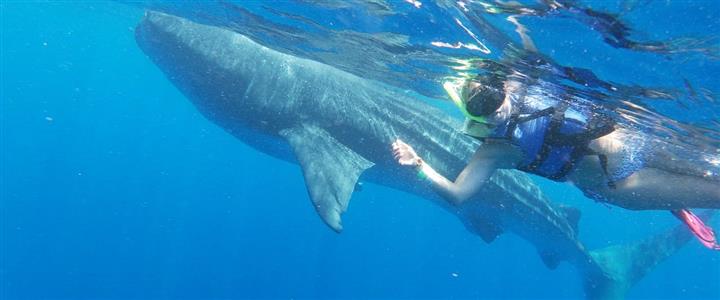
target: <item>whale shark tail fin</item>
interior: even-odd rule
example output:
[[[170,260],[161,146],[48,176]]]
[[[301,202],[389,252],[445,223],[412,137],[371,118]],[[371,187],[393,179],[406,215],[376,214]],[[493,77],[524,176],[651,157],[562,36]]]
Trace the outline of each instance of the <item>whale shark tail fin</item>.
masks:
[[[585,288],[588,298],[595,299],[609,299],[624,298],[627,291],[653,269],[658,264],[675,253],[691,239],[693,235],[683,223],[667,231],[633,243],[608,247],[590,251],[591,257],[602,270],[588,271],[592,274],[586,274],[585,283]],[[715,211],[708,210],[700,214],[700,218],[706,221],[713,217]]]

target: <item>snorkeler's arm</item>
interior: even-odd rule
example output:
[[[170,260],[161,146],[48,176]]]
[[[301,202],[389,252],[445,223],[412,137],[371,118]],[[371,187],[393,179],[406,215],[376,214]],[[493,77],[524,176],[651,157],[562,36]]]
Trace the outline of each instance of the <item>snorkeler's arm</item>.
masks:
[[[393,143],[394,154],[400,164],[415,167],[420,175],[426,178],[436,192],[449,202],[455,205],[459,205],[476,194],[487,181],[496,169],[509,168],[514,168],[518,157],[513,153],[517,152],[513,147],[505,143],[485,143],[477,150],[470,162],[454,181],[449,180],[435,170],[418,156],[410,146],[399,140]]]
[[[468,164],[453,182],[450,181],[438,173],[430,166],[424,162],[417,167],[419,170],[427,175],[427,179],[436,191],[444,198],[454,205],[459,205],[475,195],[483,186],[497,169],[514,168],[516,165],[514,155],[508,155],[515,151],[505,143],[484,143],[476,152]]]

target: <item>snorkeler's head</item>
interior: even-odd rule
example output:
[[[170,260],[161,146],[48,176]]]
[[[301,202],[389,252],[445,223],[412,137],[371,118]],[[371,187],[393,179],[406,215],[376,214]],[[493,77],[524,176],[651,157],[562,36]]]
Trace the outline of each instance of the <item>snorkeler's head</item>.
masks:
[[[466,82],[462,89],[461,98],[464,109],[460,107],[469,118],[483,123],[487,123],[487,118],[495,113],[502,105],[505,99],[504,80],[500,75],[491,73],[479,75]]]
[[[472,79],[463,81],[461,85],[457,85],[457,81],[446,81],[443,86],[451,100],[455,103],[461,112],[467,117],[464,132],[469,135],[480,138],[485,138],[492,134],[499,122],[504,118],[505,114],[498,114],[505,101],[505,83],[504,76],[491,73],[479,75]]]
[[[452,83],[446,82],[443,86],[453,101],[467,118],[463,131],[467,134],[479,138],[484,138],[492,135],[497,125],[499,115],[498,112],[502,106],[505,99],[504,78],[498,74],[490,73],[479,75],[472,79],[464,82],[460,89],[460,94]]]

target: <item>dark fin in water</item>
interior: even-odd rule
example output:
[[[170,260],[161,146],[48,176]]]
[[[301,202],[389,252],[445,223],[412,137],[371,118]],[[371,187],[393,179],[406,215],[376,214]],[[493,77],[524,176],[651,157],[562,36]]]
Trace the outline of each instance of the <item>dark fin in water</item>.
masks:
[[[645,276],[657,265],[683,247],[693,236],[684,223],[667,231],[637,242],[624,245],[612,246],[591,251],[589,256],[600,266],[601,270],[587,270],[585,276],[585,290],[588,299],[623,299],[627,291]],[[700,218],[707,222],[716,211],[708,210],[700,214]]]
[[[503,233],[502,229],[501,229],[497,226],[494,224],[488,223],[484,226],[479,226],[474,228],[474,232],[480,236],[486,243],[490,243],[494,241],[499,235]]]
[[[334,139],[330,134],[320,127],[307,125],[297,127],[281,131],[280,135],[286,139],[293,149],[302,169],[308,192],[316,210],[326,224],[338,233],[342,230],[341,215],[346,210],[360,174],[368,168],[373,167],[372,163]]]
[[[542,260],[546,267],[552,270],[554,270],[559,264],[562,260],[563,259],[560,259],[556,252],[552,251],[548,251],[547,250],[543,251],[539,251],[539,254]]]
[[[464,224],[469,231],[481,237],[481,239],[487,243],[493,242],[497,237],[503,233],[502,228],[494,222],[485,217],[476,214],[471,216],[464,216],[466,217],[461,219],[465,220]]]
[[[576,234],[578,233],[578,225],[581,215],[581,211],[578,209],[574,207],[561,205],[560,208],[563,212],[566,218]]]

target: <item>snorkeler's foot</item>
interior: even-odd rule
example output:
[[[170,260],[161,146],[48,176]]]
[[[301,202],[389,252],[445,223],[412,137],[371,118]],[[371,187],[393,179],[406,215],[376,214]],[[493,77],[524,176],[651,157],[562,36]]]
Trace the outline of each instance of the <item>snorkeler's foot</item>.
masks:
[[[720,245],[718,245],[713,229],[703,223],[703,221],[687,209],[683,209],[681,210],[675,210],[671,211],[676,217],[685,223],[700,242],[706,247],[710,249],[716,250],[720,250]]]

